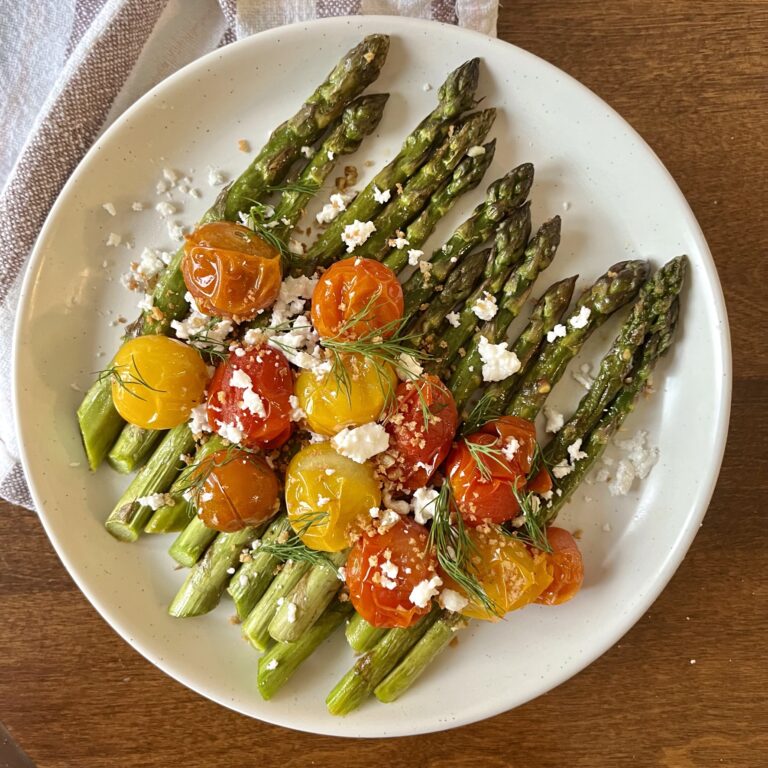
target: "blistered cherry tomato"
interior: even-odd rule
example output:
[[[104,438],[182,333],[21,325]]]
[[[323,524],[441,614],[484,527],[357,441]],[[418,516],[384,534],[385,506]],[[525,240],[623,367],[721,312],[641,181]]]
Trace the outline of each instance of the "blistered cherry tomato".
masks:
[[[185,284],[203,314],[246,320],[254,317],[258,310],[272,306],[279,292],[282,278],[281,258],[278,251],[247,227],[228,221],[218,221],[202,225],[186,238],[181,266]]]
[[[233,442],[249,447],[277,448],[284,444],[292,431],[290,398],[293,392],[293,377],[287,360],[281,352],[265,345],[245,349],[241,357],[234,351],[217,368],[210,385],[207,408],[208,420],[215,431]]]
[[[504,416],[483,426],[480,430],[459,441],[447,459],[446,472],[463,518],[468,525],[477,525],[483,522],[501,523],[519,515],[520,506],[516,495],[526,491],[545,492],[552,486],[547,469],[542,468],[528,484],[527,477],[531,470],[536,449],[535,427],[532,422],[518,417]]]
[[[447,576],[443,576],[447,586],[463,595],[469,602],[460,612],[469,617],[490,621],[497,621],[505,614],[535,601],[553,579],[547,568],[547,560],[543,554],[537,551],[533,553],[518,539],[509,536],[494,526],[484,526],[466,530],[473,544],[471,562],[476,577],[497,610],[492,612]]]
[[[310,371],[302,371],[297,378],[295,389],[300,408],[304,411],[309,428],[316,433],[332,436],[346,427],[355,427],[378,419],[386,406],[393,398],[398,379],[390,365],[356,354],[346,354],[339,359],[343,370],[336,368],[320,376]]]
[[[323,274],[313,292],[311,314],[313,325],[322,338],[337,337],[347,339],[355,339],[378,331],[383,336],[388,337],[394,334],[404,311],[403,291],[395,273],[387,266],[372,259],[352,257],[336,262]]]
[[[147,335],[126,341],[119,350],[112,363],[112,399],[119,414],[128,422],[145,429],[168,429],[180,424],[189,418],[191,409],[202,402],[208,377],[207,368],[198,351],[182,342],[158,335]]]
[[[328,441],[307,446],[295,455],[288,466],[285,481],[285,495],[287,514],[292,527],[309,548],[326,551],[339,551],[349,546],[351,534],[369,520],[371,508],[378,507],[381,500],[380,488],[372,466],[368,462],[361,464],[338,454]]]
[[[279,507],[279,486],[277,477],[264,458],[244,451],[219,451],[202,462],[198,470],[204,478],[197,496],[198,514],[207,527],[224,532],[232,532],[267,521],[276,513]]]
[[[584,569],[583,560],[574,537],[566,530],[556,527],[548,527],[547,532],[547,537],[552,553],[545,553],[548,569],[552,577],[551,583],[538,598],[536,602],[551,605],[560,604],[572,599],[580,589],[584,578]]]
[[[454,398],[445,385],[435,376],[428,375],[413,381],[403,382],[397,387],[395,410],[385,425],[390,437],[390,444],[383,463],[386,477],[401,490],[411,491],[423,487],[448,454],[458,423],[458,414]]]
[[[351,548],[346,568],[346,578],[351,601],[357,612],[368,622],[376,627],[393,627],[405,628],[412,625],[421,616],[429,612],[431,605],[420,607],[411,602],[410,597],[413,590],[418,584],[435,576],[437,564],[435,554],[428,546],[429,533],[425,527],[403,517],[397,524],[382,533],[362,534]]]

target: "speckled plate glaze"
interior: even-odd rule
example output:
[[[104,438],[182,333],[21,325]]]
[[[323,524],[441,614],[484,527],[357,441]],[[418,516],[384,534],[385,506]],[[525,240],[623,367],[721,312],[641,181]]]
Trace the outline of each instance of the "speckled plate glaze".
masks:
[[[512,45],[450,26],[393,17],[324,20],[265,32],[211,54],[180,71],[144,97],[104,134],[74,173],[46,221],[26,277],[16,331],[15,399],[26,470],[45,530],[72,577],[100,613],[136,650],[177,680],[209,698],[249,716],[305,731],[361,737],[415,734],[471,723],[524,703],[558,685],[596,659],[636,622],[671,578],[697,531],[718,476],[729,416],[731,363],[727,319],[716,271],[700,229],[675,182],[641,138],[599,98],[553,66]],[[74,414],[84,389],[118,345],[120,329],[107,324],[116,314],[134,316],[136,298],[120,288],[118,278],[143,245],[170,246],[165,225],[154,210],[155,185],[166,165],[192,174],[204,199],[183,198],[183,221],[191,224],[216,195],[206,182],[209,164],[235,175],[248,159],[236,147],[242,137],[258,147],[275,124],[290,115],[344,51],[372,31],[392,34],[390,57],[375,88],[393,94],[379,129],[354,158],[364,177],[396,151],[403,137],[433,106],[436,88],[451,69],[472,56],[483,57],[479,95],[500,110],[493,132],[499,145],[487,182],[524,160],[536,163],[536,179],[532,194],[534,223],[560,212],[565,230],[559,256],[537,288],[578,271],[583,288],[615,260],[642,255],[657,264],[684,251],[692,262],[676,347],[658,369],[656,393],[641,404],[627,425],[627,434],[646,428],[661,457],[649,477],[626,497],[612,499],[603,483],[583,487],[562,518],[564,526],[582,531],[586,584],[576,599],[559,608],[528,607],[498,625],[474,624],[401,701],[388,706],[372,701],[346,719],[334,719],[325,712],[324,697],[353,659],[341,635],[331,638],[272,702],[262,702],[256,687],[256,656],[227,619],[233,610],[226,600],[213,614],[194,620],[169,619],[165,609],[184,577],[165,554],[171,537],[146,537],[135,545],[119,544],[101,526],[125,481],[105,467],[92,476],[85,467]],[[594,336],[573,368],[598,360],[616,329],[614,322]],[[480,189],[462,200],[429,244],[434,246],[483,196]],[[583,391],[568,374],[551,397],[567,413]],[[112,231],[136,242],[136,250],[104,247]],[[130,211],[133,200],[149,204],[144,213]],[[118,216],[110,217],[101,204],[113,202]]]

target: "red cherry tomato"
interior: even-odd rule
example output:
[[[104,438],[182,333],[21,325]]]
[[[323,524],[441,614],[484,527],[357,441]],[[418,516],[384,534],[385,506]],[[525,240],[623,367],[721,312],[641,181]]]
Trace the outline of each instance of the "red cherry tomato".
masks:
[[[282,266],[279,252],[248,228],[228,221],[219,221],[202,225],[186,238],[181,266],[185,284],[202,312],[209,315],[224,316],[245,320],[252,318],[260,310],[272,305],[278,295],[282,279]]]
[[[528,489],[540,493],[551,488],[551,482],[547,470],[543,468],[532,480],[529,487],[526,479],[531,470],[536,449],[535,427],[532,422],[518,417],[504,416],[485,425],[479,430],[459,442],[449,456],[446,465],[446,472],[463,518],[468,525],[478,525],[483,522],[499,523],[514,518],[521,510],[515,494]]]
[[[573,535],[565,530],[557,527],[549,527],[547,531],[547,536],[552,552],[545,554],[548,569],[552,575],[552,580],[550,584],[538,598],[536,602],[549,605],[561,604],[573,598],[580,589],[584,579],[584,568],[582,556]]]
[[[281,352],[269,346],[259,346],[245,350],[245,354],[239,357],[234,351],[218,367],[210,384],[207,407],[208,421],[214,429],[225,438],[249,448],[258,447],[270,449],[282,446],[292,431],[290,398],[293,393],[293,377],[287,360]]]
[[[390,437],[389,448],[381,464],[388,479],[401,490],[411,491],[424,486],[448,454],[458,423],[458,413],[454,398],[448,389],[436,376],[427,375],[420,379],[401,383],[397,388],[395,411],[385,425]]]
[[[374,260],[354,257],[336,262],[324,273],[313,292],[311,314],[313,324],[321,338],[341,337],[348,339],[355,339],[380,329],[383,336],[389,337],[395,333],[398,320],[403,318],[404,306],[403,291],[395,273],[388,267]]]
[[[383,533],[363,534],[351,548],[346,568],[346,578],[352,604],[360,615],[373,626],[405,628],[413,624],[421,616],[429,612],[431,605],[421,608],[411,602],[410,597],[412,591],[420,582],[434,578],[437,564],[435,555],[428,547],[428,533],[426,527],[405,518]]]
[[[244,451],[221,451],[214,454],[202,463],[199,471],[206,474],[197,498],[199,516],[207,527],[224,532],[232,532],[264,522],[272,517],[279,509],[279,486],[276,474],[268,465],[264,458]]]

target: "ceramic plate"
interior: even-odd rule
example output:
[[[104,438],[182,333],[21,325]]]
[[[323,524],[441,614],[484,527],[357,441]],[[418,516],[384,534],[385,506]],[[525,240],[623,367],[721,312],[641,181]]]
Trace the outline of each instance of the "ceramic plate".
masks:
[[[683,557],[704,515],[718,474],[727,428],[730,397],[730,352],[726,314],[715,268],[703,236],[681,192],[653,152],[611,108],[563,72],[517,47],[454,27],[390,16],[326,20],[272,30],[217,51],[181,70],[140,100],[100,138],[66,185],[42,232],[28,270],[16,327],[15,392],[17,417],[27,475],[46,531],[72,577],[104,618],[139,652],[174,678],[203,695],[247,715],[297,729],[350,736],[394,736],[438,730],[472,722],[522,704],[563,682],[598,657],[635,623],[667,583]],[[529,607],[497,625],[474,624],[398,703],[385,706],[372,701],[344,720],[326,714],[324,696],[350,664],[353,657],[340,634],[330,639],[273,701],[262,702],[256,687],[257,657],[228,620],[234,609],[225,601],[213,614],[193,620],[171,620],[165,609],[184,577],[165,553],[171,537],[145,537],[133,546],[116,542],[101,525],[127,480],[104,467],[93,476],[86,470],[74,414],[82,393],[118,346],[121,329],[109,323],[118,315],[135,316],[137,298],[123,290],[118,279],[143,246],[172,246],[165,223],[154,209],[156,184],[165,166],[186,173],[203,193],[201,200],[175,192],[181,222],[192,223],[214,199],[216,190],[207,183],[209,165],[232,176],[248,162],[237,140],[260,146],[272,128],[291,114],[345,50],[373,31],[389,33],[393,38],[387,63],[374,89],[392,93],[380,128],[353,158],[363,180],[397,151],[403,137],[434,106],[436,90],[447,73],[469,57],[483,58],[479,95],[500,111],[492,132],[499,146],[484,186],[523,160],[535,162],[536,178],[532,192],[534,225],[557,212],[563,216],[563,238],[558,257],[537,287],[537,294],[555,280],[578,271],[583,288],[615,260],[644,256],[656,264],[684,252],[691,262],[676,346],[658,368],[656,392],[642,402],[627,424],[627,436],[642,428],[661,455],[649,476],[626,497],[612,498],[604,484],[587,485],[576,494],[561,522],[580,531],[586,567],[585,587],[574,601],[559,608]],[[617,325],[611,322],[591,339],[571,369],[600,360]],[[482,197],[482,188],[463,198],[429,243],[434,248]],[[567,413],[584,391],[568,373],[550,400]],[[132,249],[104,245],[111,231],[136,245]],[[131,211],[133,201],[145,203],[146,211]],[[101,205],[107,201],[116,207],[114,218]]]

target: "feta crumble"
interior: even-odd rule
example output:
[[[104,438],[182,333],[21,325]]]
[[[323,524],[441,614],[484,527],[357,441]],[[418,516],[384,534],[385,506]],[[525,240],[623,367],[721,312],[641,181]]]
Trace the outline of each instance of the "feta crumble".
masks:
[[[473,158],[481,156],[485,154],[486,150],[484,146],[480,145],[477,145],[470,147],[466,153],[468,157]]]
[[[547,341],[551,343],[552,342],[559,338],[565,337],[567,333],[567,329],[565,325],[561,324],[556,324],[553,329],[547,332]]]
[[[320,212],[316,216],[316,221],[320,224],[326,224],[332,221],[342,212],[346,209],[347,203],[351,200],[352,196],[344,193],[333,193],[329,199],[329,203],[325,204]]]
[[[502,447],[501,451],[503,455],[508,461],[512,461],[520,446],[519,441],[513,437],[509,437]]]
[[[508,342],[503,342],[499,344],[491,344],[485,336],[481,336],[478,348],[480,357],[483,363],[482,370],[482,377],[485,382],[492,382],[504,380],[521,369],[521,364],[516,354],[508,349]]]
[[[291,408],[289,417],[291,422],[298,422],[305,418],[306,418],[306,413],[300,406],[298,397],[294,395],[289,395],[289,404]],[[328,470],[326,470],[326,474],[328,474]],[[330,470],[332,474],[334,470]]]
[[[278,667],[279,663],[277,659],[271,659],[270,661],[266,663],[265,668],[270,671],[274,670]]]
[[[460,324],[460,316],[458,312],[453,311],[446,315],[446,319],[452,327],[457,328]]]
[[[389,240],[389,245],[397,249],[397,250],[401,250],[407,246],[409,242],[406,238],[401,236],[398,236]]]
[[[563,459],[557,464],[551,468],[551,472],[556,479],[561,479],[571,473],[573,468],[568,462],[567,460]]]
[[[391,192],[389,189],[381,190],[374,184],[373,190],[373,194],[375,202],[382,204],[389,202],[391,196]]]
[[[210,186],[222,186],[226,182],[226,178],[224,174],[220,171],[212,167],[209,167],[207,181]]]
[[[582,438],[577,438],[572,444],[568,446],[567,451],[572,465],[582,459],[587,458],[588,454],[581,450]]]
[[[482,297],[476,300],[471,307],[472,311],[480,320],[489,321],[497,314],[498,309],[495,296],[492,295],[487,292],[484,292]]]
[[[434,517],[434,511],[436,500],[439,495],[438,491],[432,488],[422,487],[414,491],[411,502],[411,507],[413,511],[415,521],[420,524],[426,524],[426,522]]]
[[[461,594],[453,590],[446,588],[439,594],[438,601],[440,607],[446,610],[457,613],[464,609],[468,604],[468,600]]]
[[[581,306],[578,314],[570,318],[569,323],[574,329],[582,329],[586,327],[592,310],[585,306]]]
[[[305,145],[303,146],[302,146],[300,151],[304,157],[308,159],[312,157],[313,153],[313,148],[309,146]]]
[[[543,412],[546,420],[545,429],[546,433],[557,433],[564,425],[564,415],[550,406],[544,405]]]
[[[110,232],[107,238],[106,243],[107,247],[116,247],[120,245],[122,241],[122,237],[118,234],[113,232]]]
[[[424,251],[417,249],[409,249],[407,253],[408,257],[408,264],[411,266],[418,266],[419,262],[424,255]]]
[[[389,435],[382,425],[374,422],[370,422],[359,427],[343,429],[331,439],[332,445],[339,454],[362,464],[373,456],[386,450],[389,445]]]
[[[135,212],[139,212],[143,211],[145,207],[143,203],[136,201],[131,204],[131,209]]]
[[[288,623],[295,623],[296,620],[297,608],[296,604],[293,602],[288,602],[286,608],[286,619]]]
[[[148,281],[157,276],[165,267],[165,263],[161,257],[159,252],[154,249],[148,248],[144,248],[140,256],[135,272],[148,280]]]
[[[116,210],[114,204],[110,202],[107,202],[102,205],[103,208],[109,215],[114,216],[116,215]]]
[[[206,432],[213,432],[209,423],[207,413],[207,404],[204,403],[191,409],[190,415],[190,419],[188,423],[190,430],[194,436],[199,436]]]
[[[435,576],[428,580],[423,580],[413,588],[410,594],[409,599],[412,603],[418,607],[423,608],[427,607],[432,598],[439,594],[438,588],[443,584],[442,580],[439,576]]]
[[[403,381],[418,379],[424,372],[423,368],[417,360],[412,355],[405,353],[401,353],[399,357],[399,364],[396,368],[396,372],[399,378]]]
[[[167,493],[156,493],[146,496],[137,498],[136,500],[140,505],[149,507],[151,510],[155,511],[165,505],[171,505],[175,501],[172,495]]]
[[[167,201],[162,201],[156,204],[155,209],[163,218],[167,218],[171,216],[177,212],[177,209],[175,205]]]
[[[371,221],[362,222],[356,219],[353,223],[345,226],[344,231],[340,237],[345,244],[347,253],[353,252],[356,247],[365,243],[368,239],[376,230],[375,224]]]

